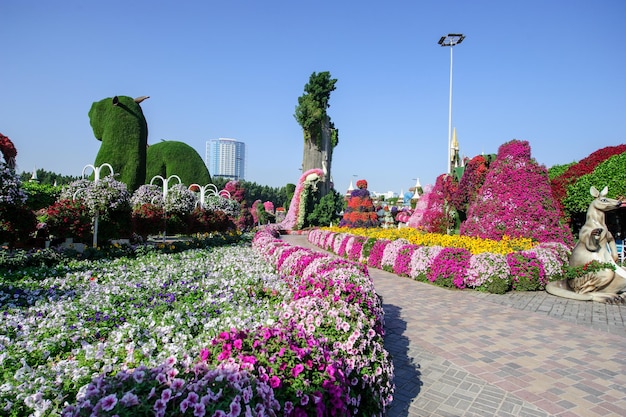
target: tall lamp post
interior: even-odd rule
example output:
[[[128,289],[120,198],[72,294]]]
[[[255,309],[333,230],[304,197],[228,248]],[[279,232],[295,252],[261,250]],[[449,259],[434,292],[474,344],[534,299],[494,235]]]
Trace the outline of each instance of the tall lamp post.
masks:
[[[450,174],[451,172],[451,145],[452,137],[451,139],[452,131],[452,82],[453,54],[453,47],[459,44],[464,40],[465,36],[462,34],[449,34],[446,36],[442,36],[437,43],[443,47],[450,47],[450,78],[449,101],[449,109],[448,132],[448,136],[447,167],[447,173]]]

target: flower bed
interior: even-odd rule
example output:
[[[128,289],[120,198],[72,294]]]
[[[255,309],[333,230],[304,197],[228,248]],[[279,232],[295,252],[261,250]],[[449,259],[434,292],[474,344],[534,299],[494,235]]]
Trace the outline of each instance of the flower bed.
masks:
[[[29,268],[22,274],[0,279],[0,359],[4,384],[0,393],[0,413],[7,415],[75,416],[152,415],[162,416],[263,415],[381,415],[393,396],[392,366],[382,342],[382,307],[364,267],[333,257],[320,257],[300,248],[293,249],[261,231],[254,240],[254,249],[240,245],[203,250],[196,249],[174,254],[151,254],[133,259],[68,262],[65,266]],[[274,269],[281,258],[281,275]]]
[[[532,249],[535,245],[531,239],[523,238],[512,238],[505,236],[500,240],[494,240],[475,237],[442,234],[438,233],[428,233],[412,228],[391,229],[375,228],[356,228],[324,227],[322,230],[334,232],[334,234],[347,233],[368,238],[393,240],[404,239],[412,244],[422,246],[438,246],[464,248],[474,254],[485,252],[507,254],[515,251]]]
[[[353,252],[356,245],[352,245],[350,252],[336,250],[355,240],[355,235],[345,233],[347,229],[335,228],[325,228],[309,231],[308,238],[310,242],[326,250],[351,259],[358,259],[369,266],[422,281],[430,281],[437,285],[462,289],[467,287],[494,293],[503,293],[509,290],[543,290],[548,281],[563,278],[566,273],[570,251],[563,243],[543,243],[533,246],[529,239],[504,239],[498,242],[486,239],[429,234],[409,229],[391,230],[349,229],[351,233],[361,234],[357,237],[365,240],[358,246],[360,253]]]

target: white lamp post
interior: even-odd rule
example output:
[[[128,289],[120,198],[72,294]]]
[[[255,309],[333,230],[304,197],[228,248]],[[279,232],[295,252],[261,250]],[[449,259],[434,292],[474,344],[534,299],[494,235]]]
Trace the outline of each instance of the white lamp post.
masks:
[[[163,204],[164,222],[163,241],[165,244],[166,238],[166,226],[167,222],[166,217],[166,198],[168,194],[169,190],[169,181],[176,179],[180,185],[182,183],[181,179],[176,175],[172,175],[167,178],[163,178],[162,176],[158,175],[152,178],[149,185],[152,185],[156,179],[160,179],[162,183],[162,194]]]
[[[94,176],[94,183],[97,184],[100,179],[100,172],[102,168],[106,167],[110,170],[110,175],[113,176],[114,172],[113,168],[109,163],[104,163],[101,165],[96,167],[96,166],[89,164],[85,166],[82,171],[82,178],[85,178],[85,171],[90,168],[93,170]],[[99,214],[97,210],[94,215],[93,236],[92,245],[95,249],[97,246],[98,224]],[[79,189],[74,194],[73,199],[75,199],[79,191],[83,191],[83,189]]]
[[[187,188],[192,191],[197,188],[200,195],[197,204],[200,208],[204,209],[206,206],[206,201],[207,197],[214,196],[218,196],[230,199],[230,193],[226,190],[218,191],[217,187],[213,184],[208,184],[203,187],[199,185],[194,183]]]
[[[450,46],[450,77],[449,100],[449,109],[448,132],[448,147],[447,156],[446,171],[449,175],[451,172],[451,163],[452,119],[452,83],[453,54],[453,47],[459,44],[464,40],[465,36],[462,34],[449,34],[446,36],[442,36],[437,43],[443,47]]]

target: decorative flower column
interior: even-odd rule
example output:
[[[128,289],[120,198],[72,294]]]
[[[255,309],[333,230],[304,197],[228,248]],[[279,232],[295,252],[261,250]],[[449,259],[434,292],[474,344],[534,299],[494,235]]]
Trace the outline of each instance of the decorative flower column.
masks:
[[[105,167],[109,168],[110,174],[108,175],[112,176],[114,175],[114,171],[112,166],[108,163],[104,163],[97,167],[93,165],[89,164],[84,167],[81,174],[83,179],[85,178],[85,171],[89,168],[93,169],[94,177],[94,184],[97,184],[100,180],[100,173],[101,169]],[[97,209],[94,214],[94,224],[93,241],[92,243],[93,247],[97,247],[98,221],[99,213]],[[75,201],[77,194],[81,191],[89,192],[89,189],[78,189],[74,194],[73,198]]]
[[[162,183],[162,187],[163,211],[164,220],[163,235],[163,243],[166,239],[166,227],[167,223],[166,206],[166,198],[169,191],[169,182],[174,179],[178,180],[178,184],[182,184],[182,180],[176,175],[172,175],[167,178],[157,175],[152,178],[149,185],[155,185],[153,184],[156,179],[160,179]],[[153,201],[154,204],[154,198]]]

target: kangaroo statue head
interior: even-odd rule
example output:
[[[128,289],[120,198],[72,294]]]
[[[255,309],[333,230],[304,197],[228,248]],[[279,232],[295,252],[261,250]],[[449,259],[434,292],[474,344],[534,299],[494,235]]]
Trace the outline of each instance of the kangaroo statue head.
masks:
[[[605,212],[611,211],[620,208],[622,204],[622,200],[614,199],[606,197],[609,188],[605,186],[602,191],[598,191],[594,186],[591,186],[590,193],[594,198],[589,207],[587,213],[587,217],[592,216],[598,221],[597,215],[598,217],[602,212],[602,217]]]

